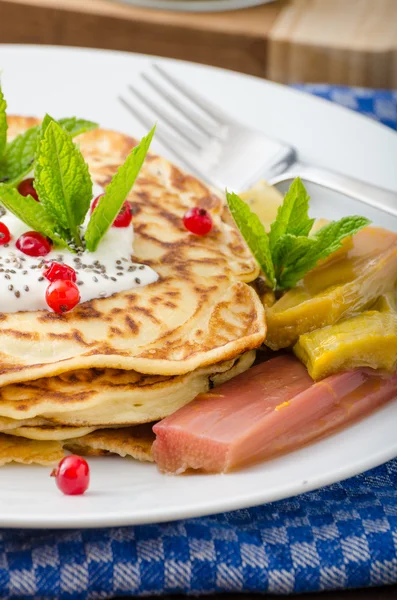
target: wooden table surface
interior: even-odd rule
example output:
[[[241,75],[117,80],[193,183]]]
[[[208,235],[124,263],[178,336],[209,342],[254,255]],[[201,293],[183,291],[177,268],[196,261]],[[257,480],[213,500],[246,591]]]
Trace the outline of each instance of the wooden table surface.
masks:
[[[104,0],[0,0],[0,42],[54,44],[124,50],[182,59],[214,65],[284,82],[322,82],[373,87],[397,88],[397,0],[279,0],[262,6],[221,13],[195,13],[171,12],[139,8],[119,2]]]

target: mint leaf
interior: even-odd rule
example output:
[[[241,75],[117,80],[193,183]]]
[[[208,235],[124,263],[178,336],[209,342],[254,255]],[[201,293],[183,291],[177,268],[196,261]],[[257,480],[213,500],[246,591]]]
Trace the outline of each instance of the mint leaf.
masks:
[[[70,135],[56,122],[47,120],[47,126],[43,132],[43,136],[38,147],[35,169],[35,187],[43,207],[64,232],[70,232],[70,237],[76,246],[82,247],[79,228],[89,208],[92,196],[92,184],[87,165],[80,151],[73,141]]]
[[[371,222],[364,217],[358,216],[341,218],[341,220],[332,222],[324,226],[314,235],[308,239],[315,243],[309,250],[285,267],[280,277],[279,284],[280,288],[289,288],[294,287],[299,280],[309,271],[315,267],[319,261],[325,258],[340,248],[344,239],[353,235]]]
[[[8,128],[6,114],[7,103],[6,103],[1,87],[0,88],[0,158],[4,153],[7,142],[7,130]]]
[[[73,137],[77,136],[83,133],[91,131],[98,128],[98,124],[94,122],[88,120],[82,119],[75,117],[69,118],[63,118],[58,120],[58,123]]]
[[[280,237],[286,234],[298,236],[307,236],[313,225],[315,219],[310,219],[308,215],[309,201],[310,199],[304,186],[300,178],[296,178],[292,183],[284,198],[283,204],[279,207],[276,219],[272,224],[270,229],[269,238],[270,249],[272,253]]]
[[[5,184],[0,184],[0,203],[4,205],[7,209],[34,230],[39,232],[46,236],[50,237],[53,241],[61,245],[66,245],[58,234],[56,224],[53,220],[47,213],[42,204],[39,203],[30,196],[24,197],[13,187]]]
[[[147,136],[142,139],[139,145],[133,148],[124,163],[118,170],[107,187],[104,195],[99,201],[91,216],[85,235],[86,246],[88,250],[92,252],[96,250],[100,241],[114,221],[122,206],[133,186],[143,164],[155,131],[155,125]]]
[[[20,181],[32,170],[34,162],[37,145],[39,141],[41,132],[53,119],[46,114],[42,124],[30,128],[26,131],[18,136],[11,142],[7,145],[5,154],[0,162],[0,181],[16,184]],[[63,128],[73,136],[95,129],[97,125],[96,123],[74,117],[61,119],[59,121]]]
[[[295,236],[291,234],[284,234],[277,242],[273,252],[273,261],[277,280],[280,280],[283,270],[288,269],[290,265],[295,265],[298,261],[303,260],[313,251],[316,241],[312,238],[301,236]]]
[[[272,260],[270,250],[268,237],[264,227],[259,218],[241,198],[234,193],[226,192],[227,202],[231,213],[235,222],[252,253],[253,254],[272,288],[276,287],[276,279]]]

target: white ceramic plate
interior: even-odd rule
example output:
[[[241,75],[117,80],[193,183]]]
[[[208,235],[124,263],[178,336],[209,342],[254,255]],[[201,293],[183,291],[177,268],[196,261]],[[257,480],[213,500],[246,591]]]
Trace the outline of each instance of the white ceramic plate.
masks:
[[[397,400],[369,418],[338,434],[289,455],[231,475],[168,477],[160,475],[154,466],[113,458],[91,459],[92,481],[89,493],[82,497],[64,497],[57,490],[47,468],[18,466],[7,466],[0,469],[0,526],[19,527],[94,527],[155,522],[189,517],[246,507],[294,495],[354,475],[397,456]],[[290,89],[254,78],[217,69],[173,61],[164,61],[169,69],[201,92],[205,93],[231,113],[248,124],[299,147],[303,158],[397,190],[397,135],[383,126],[330,103]],[[56,117],[76,115],[99,121],[103,125],[138,136],[145,132],[117,102],[117,94],[126,92],[128,82],[138,82],[139,71],[150,65],[152,58],[115,52],[43,47],[0,46],[0,63],[3,85],[10,111],[19,114],[43,115],[45,110]],[[397,220],[345,198],[311,187],[312,211],[315,216],[339,217],[345,214],[365,214],[377,223],[397,230]]]
[[[115,1],[130,4],[144,8],[158,9],[178,11],[189,12],[221,12],[245,8],[256,6],[274,1],[275,0],[113,0]]]

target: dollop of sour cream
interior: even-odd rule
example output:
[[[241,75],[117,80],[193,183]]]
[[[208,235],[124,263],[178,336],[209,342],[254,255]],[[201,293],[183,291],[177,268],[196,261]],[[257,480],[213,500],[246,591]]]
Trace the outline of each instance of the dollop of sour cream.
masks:
[[[142,287],[158,280],[158,274],[148,266],[132,262],[134,232],[132,224],[122,228],[110,227],[95,252],[85,251],[75,255],[66,249],[54,249],[44,257],[31,257],[18,250],[15,245],[18,238],[31,229],[14,215],[1,207],[4,213],[0,219],[9,229],[11,236],[10,244],[0,245],[0,312],[35,311],[45,309],[50,310],[45,299],[45,292],[50,283],[42,273],[51,262],[63,263],[73,268],[76,272],[78,286],[82,303],[97,298],[103,298],[128,289]],[[93,198],[104,192],[101,187],[93,184]],[[89,214],[82,228],[83,233],[89,220]]]

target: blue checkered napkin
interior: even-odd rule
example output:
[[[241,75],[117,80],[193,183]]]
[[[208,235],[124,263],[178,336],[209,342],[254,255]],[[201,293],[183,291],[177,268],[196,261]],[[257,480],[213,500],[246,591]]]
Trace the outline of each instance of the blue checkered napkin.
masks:
[[[397,582],[397,461],[393,461],[361,476],[291,499],[248,510],[168,524],[107,529],[62,532],[4,531],[0,534],[0,596],[30,598],[45,597],[65,599],[110,598],[115,596],[182,593],[201,594],[217,591],[256,591],[283,594],[299,592],[376,585]]]
[[[0,597],[76,599],[110,598],[125,595],[133,596],[172,593],[203,594],[216,591],[290,593],[397,583],[397,459],[374,470],[341,483],[293,498],[248,510],[168,524],[82,531],[0,531]],[[310,86],[309,91],[370,115],[397,129],[397,94],[339,87]]]

